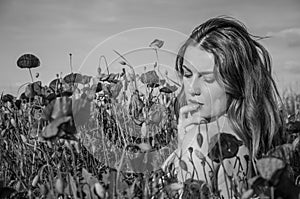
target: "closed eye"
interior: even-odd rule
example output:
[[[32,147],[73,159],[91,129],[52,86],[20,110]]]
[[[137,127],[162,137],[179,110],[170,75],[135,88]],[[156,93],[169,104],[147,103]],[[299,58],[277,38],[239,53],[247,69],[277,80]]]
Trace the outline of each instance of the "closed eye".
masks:
[[[204,75],[203,74],[204,80],[205,82],[209,83],[213,83],[215,81],[215,77],[213,73],[210,74]]]

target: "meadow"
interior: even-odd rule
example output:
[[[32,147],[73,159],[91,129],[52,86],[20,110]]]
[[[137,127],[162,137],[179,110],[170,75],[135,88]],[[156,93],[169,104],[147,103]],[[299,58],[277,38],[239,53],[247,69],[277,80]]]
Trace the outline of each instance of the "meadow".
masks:
[[[134,68],[125,57],[116,52],[120,57],[120,65],[122,69],[117,73],[112,73],[106,68],[99,67],[95,76],[90,76],[73,72],[63,77],[59,75],[48,85],[32,76],[31,69],[40,66],[37,56],[26,54],[20,57],[17,61],[18,67],[29,70],[32,82],[19,89],[23,91],[18,97],[2,92],[0,106],[0,198],[84,198],[89,199],[110,198],[179,198],[180,191],[183,198],[219,198],[218,191],[210,184],[204,181],[188,179],[185,183],[178,183],[174,167],[171,163],[164,172],[160,167],[177,145],[176,94],[180,86],[165,74],[160,74],[159,63],[155,62],[150,70],[145,68],[143,74],[136,74]],[[300,93],[286,92],[282,94],[283,104],[281,108],[286,127],[286,142],[272,150],[257,162],[258,175],[245,181],[247,186],[228,190],[233,198],[249,198],[257,196],[261,198],[300,198]],[[222,147],[217,144],[211,147],[214,152],[214,157],[222,156]],[[164,42],[158,40],[151,44],[153,48],[160,49]],[[197,157],[205,163],[205,159],[202,154],[191,149],[189,153],[197,153]],[[180,164],[181,169],[186,170],[186,164],[183,160]],[[238,184],[235,178],[231,182]]]

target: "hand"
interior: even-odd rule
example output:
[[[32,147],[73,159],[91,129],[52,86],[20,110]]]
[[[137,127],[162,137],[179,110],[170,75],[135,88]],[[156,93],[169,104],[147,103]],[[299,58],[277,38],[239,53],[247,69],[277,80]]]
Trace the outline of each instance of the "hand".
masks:
[[[181,148],[182,143],[188,127],[192,127],[192,125],[197,125],[201,124],[201,121],[205,120],[204,118],[197,116],[194,117],[194,116],[190,113],[199,111],[200,105],[190,104],[180,108],[179,114],[178,125],[178,148]]]

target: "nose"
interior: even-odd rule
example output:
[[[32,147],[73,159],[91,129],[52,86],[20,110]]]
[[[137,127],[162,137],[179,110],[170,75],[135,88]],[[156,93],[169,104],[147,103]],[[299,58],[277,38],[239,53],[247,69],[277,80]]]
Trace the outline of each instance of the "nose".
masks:
[[[201,95],[201,81],[198,79],[200,78],[194,77],[190,83],[189,90],[189,92],[191,96],[196,96]]]

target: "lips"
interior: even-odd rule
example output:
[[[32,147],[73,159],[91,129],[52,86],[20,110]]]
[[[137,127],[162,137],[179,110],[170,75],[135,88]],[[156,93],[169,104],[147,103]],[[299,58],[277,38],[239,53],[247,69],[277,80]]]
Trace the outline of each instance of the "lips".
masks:
[[[192,104],[201,105],[202,106],[204,104],[195,100],[189,99],[188,101]]]
[[[200,111],[202,107],[204,104],[200,102],[195,100],[190,99],[187,101],[191,104],[197,105],[199,107],[197,109],[190,112],[191,114],[192,115],[193,115],[199,111]]]

